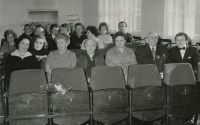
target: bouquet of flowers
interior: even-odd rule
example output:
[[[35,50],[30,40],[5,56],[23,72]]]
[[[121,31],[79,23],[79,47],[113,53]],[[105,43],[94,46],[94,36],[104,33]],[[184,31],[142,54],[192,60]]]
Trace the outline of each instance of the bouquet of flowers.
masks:
[[[41,85],[40,87],[44,90],[46,90],[46,91],[51,93],[54,94],[60,94],[65,95],[66,92],[71,90],[72,88],[71,87],[67,90],[62,84],[55,82],[51,82],[45,85]]]

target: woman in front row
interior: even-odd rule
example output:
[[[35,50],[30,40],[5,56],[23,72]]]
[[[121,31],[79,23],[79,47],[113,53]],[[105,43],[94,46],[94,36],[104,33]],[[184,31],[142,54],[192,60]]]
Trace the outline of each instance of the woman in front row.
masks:
[[[58,68],[75,67],[76,63],[76,57],[75,53],[72,52],[67,49],[67,47],[70,43],[70,37],[68,35],[64,34],[58,34],[55,38],[55,40],[57,44],[58,50],[56,50],[52,52],[50,52],[49,56],[47,58],[46,65],[46,69],[48,81],[51,81],[51,74],[53,69]]]
[[[23,36],[18,39],[16,46],[17,49],[15,51],[8,55],[5,61],[6,62],[5,67],[5,79],[6,83],[9,83],[10,76],[12,71],[27,69],[39,69],[40,67],[38,62],[35,56],[29,52],[27,51],[30,46],[31,41],[32,43],[32,38],[29,36]]]
[[[127,82],[127,76],[128,66],[130,65],[137,64],[136,58],[134,50],[129,48],[125,46],[126,40],[126,34],[122,32],[118,31],[120,32],[117,32],[114,36],[114,40],[116,44],[116,46],[108,50],[106,56],[106,61],[105,59],[106,65],[111,66],[121,66],[124,74],[125,79]]]

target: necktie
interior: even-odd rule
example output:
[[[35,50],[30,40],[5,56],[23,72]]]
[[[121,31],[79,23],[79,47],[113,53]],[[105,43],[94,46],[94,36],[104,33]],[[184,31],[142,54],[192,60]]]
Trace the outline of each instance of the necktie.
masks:
[[[177,48],[180,50],[185,50],[185,47],[181,48]]]
[[[156,53],[155,48],[152,48],[153,59],[155,59],[155,57]]]

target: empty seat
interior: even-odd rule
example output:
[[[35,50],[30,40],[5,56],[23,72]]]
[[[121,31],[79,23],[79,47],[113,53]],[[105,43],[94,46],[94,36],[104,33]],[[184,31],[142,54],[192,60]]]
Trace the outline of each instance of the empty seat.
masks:
[[[131,98],[129,101],[129,106],[131,110],[132,108],[132,116],[143,121],[152,121],[157,119],[163,117],[166,112],[165,108],[166,106],[166,88],[162,86],[161,78],[156,65],[152,64],[148,64],[146,65],[133,65],[129,66],[128,73],[128,85],[131,92],[129,92]]]
[[[127,43],[127,45],[126,46],[132,49],[136,52],[136,49],[141,46],[143,45],[139,42],[135,42],[133,43]]]
[[[79,68],[65,68],[61,69],[54,69],[52,72],[52,81],[62,84],[66,89],[73,88],[68,93],[67,91],[65,95],[58,94],[54,94],[52,95],[53,113],[54,122],[60,125],[73,125],[82,124],[87,121],[89,120],[89,96],[86,78],[83,69]]]
[[[164,67],[164,82],[169,86],[168,89],[168,102],[169,110],[168,115],[170,114],[175,117],[178,118],[190,118],[194,116],[196,114],[200,112],[200,107],[199,109],[200,101],[200,87],[196,84],[196,80],[193,71],[192,66],[188,63],[173,63],[171,64],[165,64]]]
[[[26,70],[23,70],[15,71],[11,73],[9,89],[8,104],[9,108],[9,123],[15,125],[13,124],[27,125],[27,124],[31,125],[35,125],[46,124],[47,122],[47,110],[48,112],[47,103],[47,95],[45,90],[42,90],[41,85],[45,85],[47,82],[46,80],[44,71],[40,69],[30,69]]]
[[[106,124],[111,124],[119,122],[125,120],[128,115],[126,110],[127,108],[127,92],[125,88],[125,81],[121,67],[117,66],[110,67],[108,66],[103,66],[99,67],[96,67],[92,68],[91,79],[91,87],[93,91],[93,117],[95,121]]]

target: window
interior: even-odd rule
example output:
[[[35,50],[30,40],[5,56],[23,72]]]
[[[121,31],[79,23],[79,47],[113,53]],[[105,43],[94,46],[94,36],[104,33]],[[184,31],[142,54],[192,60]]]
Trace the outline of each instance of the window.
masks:
[[[164,37],[166,38],[170,38],[174,40],[174,36],[179,32],[183,32],[187,33],[194,43],[198,41],[199,43],[200,41],[200,0],[165,0],[165,10],[164,14],[165,18],[164,27]]]
[[[110,32],[114,32],[118,31],[118,23],[122,21],[125,21],[127,24],[127,32],[129,32],[135,34],[139,34],[141,31],[141,0],[99,0],[98,2],[99,6],[98,11],[98,23],[104,22],[108,23],[110,31]]]

